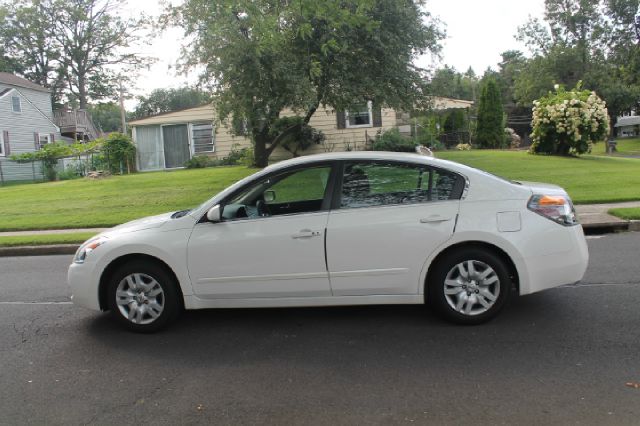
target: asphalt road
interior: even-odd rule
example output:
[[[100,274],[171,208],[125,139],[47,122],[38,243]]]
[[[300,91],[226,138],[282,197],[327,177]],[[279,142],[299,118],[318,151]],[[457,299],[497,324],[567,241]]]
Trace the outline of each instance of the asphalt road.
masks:
[[[640,389],[626,385],[640,382],[640,233],[603,236],[589,240],[592,260],[583,284],[560,288],[514,300],[497,320],[479,327],[450,326],[419,306],[296,309],[218,310],[185,313],[177,325],[157,335],[138,335],[121,331],[106,316],[69,305],[65,275],[70,256],[0,258],[0,424],[241,424],[428,424],[640,424]]]

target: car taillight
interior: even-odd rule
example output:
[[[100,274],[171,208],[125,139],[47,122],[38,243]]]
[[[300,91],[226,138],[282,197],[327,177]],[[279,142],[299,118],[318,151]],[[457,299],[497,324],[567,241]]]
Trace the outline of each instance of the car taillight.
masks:
[[[578,224],[578,220],[572,203],[569,197],[561,195],[554,195],[534,194],[528,202],[528,209],[564,226],[572,226]]]

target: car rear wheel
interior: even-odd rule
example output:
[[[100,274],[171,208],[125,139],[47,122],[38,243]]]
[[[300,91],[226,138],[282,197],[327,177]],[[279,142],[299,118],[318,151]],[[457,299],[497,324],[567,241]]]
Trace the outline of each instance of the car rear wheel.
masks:
[[[440,312],[445,319],[459,324],[479,324],[494,318],[504,306],[508,299],[512,285],[511,279],[505,262],[498,256],[492,252],[476,248],[462,248],[446,255],[435,265],[435,269],[430,279],[428,291],[428,298],[433,306]]]
[[[136,261],[124,265],[114,273],[109,283],[108,294],[109,308],[116,321],[129,330],[137,332],[154,332],[163,328],[176,319],[181,310],[181,306],[177,289],[177,284],[171,275],[159,265],[140,261]]]

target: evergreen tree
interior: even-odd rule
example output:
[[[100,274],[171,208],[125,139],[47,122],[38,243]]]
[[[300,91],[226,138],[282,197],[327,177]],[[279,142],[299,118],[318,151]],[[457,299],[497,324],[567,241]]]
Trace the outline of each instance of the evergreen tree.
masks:
[[[493,78],[488,78],[486,82],[483,86],[478,108],[477,131],[477,144],[483,148],[501,148],[504,144],[505,139],[504,134],[504,113],[502,103],[502,97],[496,82]]]

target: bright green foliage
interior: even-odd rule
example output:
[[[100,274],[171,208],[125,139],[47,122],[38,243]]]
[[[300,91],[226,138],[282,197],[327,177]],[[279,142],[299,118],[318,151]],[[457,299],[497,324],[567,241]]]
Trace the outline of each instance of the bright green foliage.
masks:
[[[174,89],[166,89],[162,88],[153,90],[148,96],[138,96],[138,104],[133,114],[136,119],[168,112],[199,106],[211,102],[211,95],[195,87],[186,86]]]
[[[303,151],[313,146],[324,142],[325,136],[322,132],[315,129],[305,123],[302,117],[294,116],[280,118],[273,123],[272,130],[272,137],[276,137],[281,133],[290,128],[295,130],[287,132],[287,136],[282,139],[280,143],[283,149],[291,153],[295,157],[299,156],[299,152]]]
[[[373,147],[374,152],[375,151],[411,152],[415,152],[416,144],[413,140],[402,136],[397,128],[391,128],[383,133],[376,135]]]
[[[617,208],[611,209],[608,213],[623,219],[628,220],[640,220],[640,208],[636,207],[632,208]]]
[[[489,78],[483,87],[478,108],[476,141],[479,146],[483,148],[502,148],[505,142],[504,131],[504,112],[502,104],[502,98],[496,82],[493,78]]]
[[[104,139],[97,140],[100,146],[100,149],[105,159],[111,173],[123,173],[124,171],[131,172],[135,163],[135,155],[136,149],[130,137],[121,133],[114,133],[116,132],[110,134]]]
[[[566,91],[557,85],[556,93],[551,92],[546,96],[534,102],[532,126],[533,130],[531,152],[564,155],[583,154],[591,150],[591,144],[604,139],[609,131],[609,119],[606,104],[593,92],[581,90],[579,86],[570,91]]]
[[[430,93],[437,96],[447,97],[457,99],[474,100],[479,86],[479,81],[472,68],[469,68],[464,74],[457,71],[452,67],[446,65],[435,71],[430,86]]]
[[[220,119],[233,118],[244,122],[254,144],[256,165],[265,166],[272,151],[290,134],[297,131],[294,125],[279,132],[273,132],[274,125],[285,109],[294,109],[306,125],[319,106],[326,105],[342,111],[353,105],[371,101],[375,104],[409,109],[426,103],[426,73],[412,64],[421,54],[437,52],[443,34],[435,20],[424,9],[421,1],[356,0],[299,0],[294,2],[281,0],[188,0],[173,9],[168,21],[184,29],[192,41],[185,56],[186,66],[204,66],[203,80],[213,86],[217,111]]]
[[[95,125],[101,129],[104,133],[117,132],[122,132],[121,114],[120,107],[116,102],[106,102],[104,103],[93,104],[89,106],[88,110]]]
[[[63,158],[74,156],[84,155],[89,153],[96,152],[98,148],[98,142],[94,142],[81,144],[79,143],[70,145],[63,142],[57,142],[44,145],[39,151],[11,155],[10,159],[20,163],[26,163],[36,161],[41,161],[44,169],[45,177],[51,181],[56,180],[57,176],[57,169],[58,161]]]

